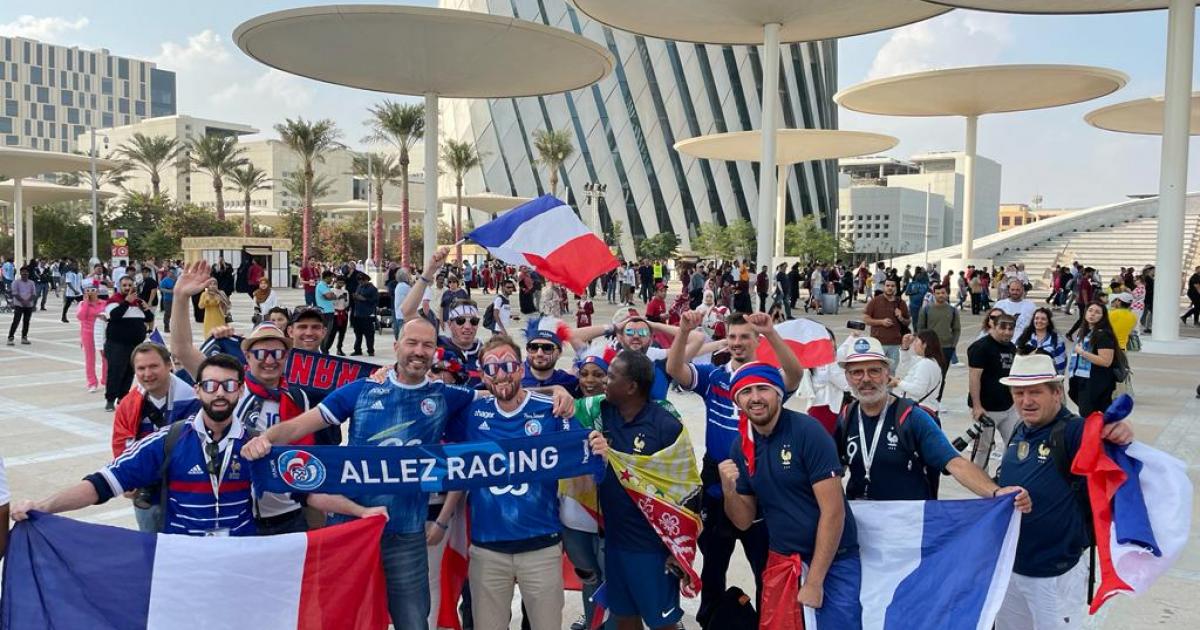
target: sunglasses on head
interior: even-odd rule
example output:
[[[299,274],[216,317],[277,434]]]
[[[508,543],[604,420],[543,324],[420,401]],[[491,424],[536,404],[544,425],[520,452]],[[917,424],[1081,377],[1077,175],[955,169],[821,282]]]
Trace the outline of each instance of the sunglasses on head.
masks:
[[[270,357],[277,361],[281,361],[287,353],[287,349],[256,349],[258,348],[249,350],[249,354],[259,361],[263,361]]]
[[[233,393],[239,388],[240,382],[236,379],[228,379],[221,381],[210,379],[206,379],[196,384],[206,393],[212,394],[222,389],[228,393]]]
[[[519,361],[505,361],[481,364],[480,368],[483,374],[489,377],[495,377],[501,374],[510,374],[515,372],[521,365]]]
[[[623,331],[625,335],[628,336],[649,337],[651,333],[648,328],[627,328]]]
[[[530,353],[539,352],[551,354],[558,349],[555,345],[547,343],[531,343],[526,346],[526,348]]]
[[[480,318],[476,317],[458,317],[452,320],[452,322],[460,327],[469,322],[473,326],[478,326],[480,322]]]

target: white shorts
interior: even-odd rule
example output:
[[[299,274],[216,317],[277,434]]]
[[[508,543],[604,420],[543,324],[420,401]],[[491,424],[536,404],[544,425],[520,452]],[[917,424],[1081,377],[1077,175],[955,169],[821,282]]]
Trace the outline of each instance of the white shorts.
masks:
[[[1081,628],[1086,614],[1086,597],[1088,562],[1087,557],[1081,556],[1075,566],[1060,576],[1040,578],[1012,574],[1006,594],[996,618],[995,630],[1064,630]]]

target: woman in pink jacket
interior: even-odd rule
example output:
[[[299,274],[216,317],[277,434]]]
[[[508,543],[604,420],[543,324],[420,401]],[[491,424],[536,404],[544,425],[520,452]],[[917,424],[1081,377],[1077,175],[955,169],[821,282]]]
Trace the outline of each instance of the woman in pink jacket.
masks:
[[[98,298],[98,291],[95,287],[85,286],[84,291],[84,298],[77,310],[76,317],[81,324],[80,333],[80,340],[85,362],[85,370],[88,390],[91,394],[96,392],[99,384],[104,386],[107,372],[107,362],[103,354],[105,319],[104,311],[107,304]],[[99,381],[96,376],[96,355],[98,351],[101,357],[101,365]]]

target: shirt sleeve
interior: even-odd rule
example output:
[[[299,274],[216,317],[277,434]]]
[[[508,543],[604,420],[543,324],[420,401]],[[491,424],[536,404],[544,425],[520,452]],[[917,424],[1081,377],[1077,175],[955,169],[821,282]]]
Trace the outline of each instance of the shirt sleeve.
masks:
[[[718,367],[710,363],[711,364],[697,364],[693,362],[687,365],[692,372],[692,384],[689,390],[702,396],[707,394],[711,381],[711,375]]]
[[[903,429],[909,432],[922,459],[930,466],[943,471],[948,463],[959,455],[953,447],[943,432],[929,415],[918,408],[914,408],[904,425]]]
[[[987,353],[986,349],[982,343],[972,343],[968,348],[968,366],[971,368],[977,368],[982,369],[986,367],[987,357]]]
[[[318,408],[325,422],[330,425],[340,425],[352,416],[358,399],[364,385],[371,382],[367,380],[357,380],[342,386],[335,390],[323,399]]]
[[[160,475],[165,455],[166,436],[170,430],[169,425],[137,442],[112,462],[98,471],[98,475],[106,482],[107,488],[93,481],[102,502],[107,499],[124,493],[129,490],[153,485],[160,481]],[[185,432],[180,435],[180,439],[188,439],[191,433]]]
[[[802,419],[793,419],[793,431],[798,434],[797,443],[801,444],[802,458],[810,483],[815,484],[826,479],[840,477],[842,470],[836,447],[832,438],[819,423],[802,421]]]
[[[445,385],[443,391],[447,404],[448,418],[464,412],[476,398],[477,394],[476,390],[466,388],[454,385]]]

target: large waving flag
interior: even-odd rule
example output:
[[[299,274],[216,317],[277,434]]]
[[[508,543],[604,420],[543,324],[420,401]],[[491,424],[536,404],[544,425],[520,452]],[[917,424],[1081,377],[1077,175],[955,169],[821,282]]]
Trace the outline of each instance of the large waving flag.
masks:
[[[386,520],[378,516],[301,534],[240,538],[147,534],[120,528],[85,523],[37,512],[13,529],[4,571],[0,627],[13,629],[74,628],[93,630],[163,628],[381,629],[388,626],[386,591],[381,562],[379,542]]]
[[[532,267],[549,280],[560,284],[576,293],[581,293],[594,278],[617,267],[619,263],[605,243],[585,226],[570,207],[552,195],[545,195],[515,208],[468,233],[465,237],[488,249],[491,254],[507,263]]]
[[[855,501],[850,503],[858,529],[862,571],[860,598],[863,612],[863,630],[877,630],[920,627],[925,630],[990,630],[1008,586],[1017,546],[1019,518],[1010,496],[991,499],[940,501]],[[806,623],[808,630],[816,626]]]
[[[1104,424],[1122,420],[1132,411],[1133,401],[1128,395],[1122,395],[1104,413],[1096,412],[1087,417],[1080,449],[1072,463],[1072,472],[1087,477],[1096,540],[1100,583],[1092,601],[1090,612],[1094,614],[1106,601],[1118,594],[1140,595],[1177,560],[1187,543],[1191,524],[1193,489],[1184,462],[1137,441],[1123,447],[1106,442],[1100,437]]]
[[[797,318],[776,325],[775,329],[780,335],[804,368],[816,368],[832,363],[836,357],[836,351],[829,331],[820,323],[807,318]],[[760,342],[756,355],[757,360],[779,366],[779,361],[770,343]]]

